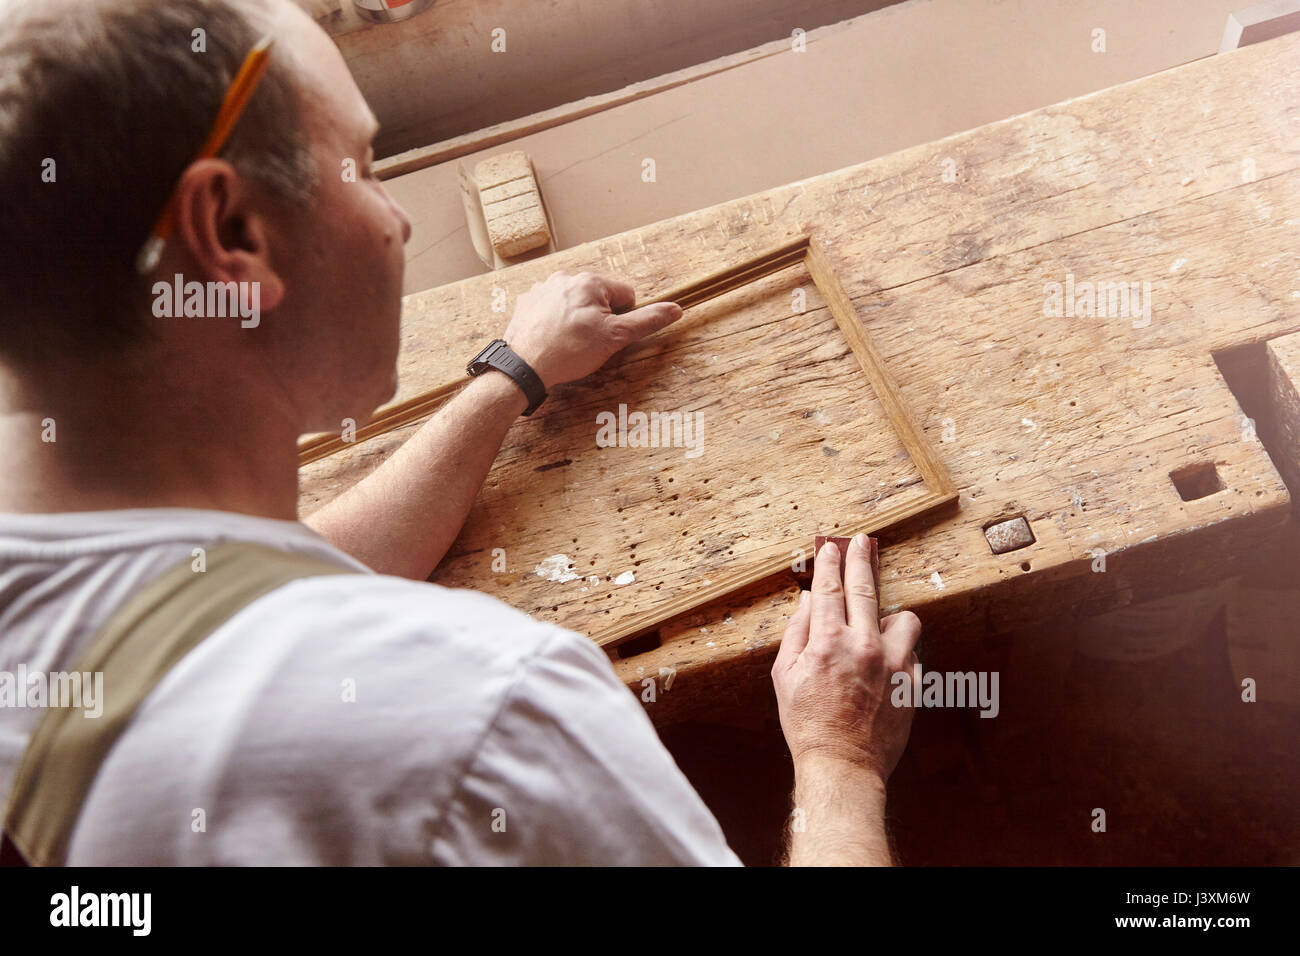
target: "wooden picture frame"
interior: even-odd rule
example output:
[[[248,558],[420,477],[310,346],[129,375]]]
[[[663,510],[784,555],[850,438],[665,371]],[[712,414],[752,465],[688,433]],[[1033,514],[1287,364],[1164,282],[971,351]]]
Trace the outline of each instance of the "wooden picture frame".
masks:
[[[897,385],[871,342],[822,245],[808,234],[774,247],[738,265],[710,275],[645,302],[637,302],[636,308],[664,301],[676,302],[685,310],[796,264],[804,264],[881,404],[887,418],[922,479],[926,492],[914,499],[884,509],[856,527],[836,531],[837,535],[879,534],[930,516],[953,504],[959,496],[948,471],[901,401]],[[611,646],[655,630],[661,623],[789,569],[789,550],[784,550],[779,556],[732,575],[721,575],[690,595],[667,601],[610,629],[588,635],[600,646]],[[371,422],[357,430],[354,442],[346,443],[334,435],[318,436],[299,445],[300,465],[304,465],[365,440],[426,417],[463,386],[466,380],[461,378],[380,411]]]

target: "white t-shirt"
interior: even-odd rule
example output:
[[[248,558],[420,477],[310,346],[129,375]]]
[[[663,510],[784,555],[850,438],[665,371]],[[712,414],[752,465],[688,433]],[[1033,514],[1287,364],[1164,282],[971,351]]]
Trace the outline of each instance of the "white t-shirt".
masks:
[[[529,617],[486,595],[372,573],[301,523],[197,509],[143,509],[47,515],[0,514],[0,672],[69,672],[107,619],[131,594],[199,548],[228,540],[254,542],[309,555],[361,572],[294,581],[251,603],[184,657],[151,692],[101,766],[74,830],[67,859],[73,864],[738,864],[716,821],[665,750],[636,698],[619,682],[603,652],[584,637]],[[0,793],[4,801],[41,709],[0,706]]]

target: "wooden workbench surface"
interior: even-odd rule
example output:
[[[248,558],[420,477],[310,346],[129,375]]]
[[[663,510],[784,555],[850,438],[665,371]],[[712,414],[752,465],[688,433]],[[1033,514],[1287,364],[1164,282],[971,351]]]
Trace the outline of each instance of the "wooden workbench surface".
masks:
[[[911,608],[923,618],[927,649],[942,645],[977,669],[981,634],[1040,621],[1050,642],[1052,620],[1111,609],[1207,585],[1231,573],[1232,564],[1288,530],[1289,493],[1215,361],[1251,368],[1255,344],[1300,329],[1300,35],[1291,35],[904,151],[406,298],[399,401],[462,374],[466,359],[503,329],[507,316],[492,309],[494,288],[513,299],[555,269],[621,276],[644,298],[806,232],[820,239],[914,417],[938,450],[961,493],[959,512],[881,550],[884,609]],[[662,722],[700,713],[763,684],[792,603],[796,585],[777,578],[662,627],[658,646],[615,661],[622,677],[638,692],[656,677],[650,716]],[[728,363],[726,388],[748,389],[777,416],[796,408],[809,434],[749,443],[755,470],[786,470],[791,455],[821,455],[818,429],[836,427],[836,448],[846,460],[880,446],[879,428],[864,429],[859,450],[841,424],[847,400],[833,388],[762,389],[773,374],[751,355],[753,366]],[[300,512],[305,515],[364,476],[413,432],[418,423],[303,468]],[[1150,316],[1048,315],[1051,283],[1067,284],[1079,294],[1087,283],[1149,283]],[[489,484],[524,461],[578,387],[512,430]],[[1026,548],[995,556],[983,531],[992,521],[1024,515],[1037,540]],[[728,494],[724,472],[707,489],[677,485],[679,496]],[[502,594],[502,583],[485,562],[475,587]],[[559,523],[566,539],[584,537],[581,523]],[[825,310],[808,282],[810,317]],[[871,105],[865,93],[861,116],[845,122],[870,122]],[[779,294],[789,312],[789,281]]]

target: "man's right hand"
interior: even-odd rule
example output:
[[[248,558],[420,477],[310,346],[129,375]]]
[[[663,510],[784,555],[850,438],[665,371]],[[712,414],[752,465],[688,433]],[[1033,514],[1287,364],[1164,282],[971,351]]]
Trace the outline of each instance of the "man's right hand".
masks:
[[[625,283],[589,272],[574,274],[555,272],[520,296],[503,340],[534,369],[547,389],[585,377],[600,368],[621,348],[645,337],[679,319],[683,310],[673,302],[658,303],[633,310],[636,299],[634,289]]]
[[[918,617],[906,611],[881,621],[869,539],[861,534],[850,544],[841,581],[839,548],[829,540],[817,555],[811,592],[805,592],[786,629],[772,672],[783,731],[794,761],[796,777],[795,811],[806,815],[809,838],[791,841],[793,862],[889,862],[883,826],[883,786],[906,748],[912,717],[912,707],[894,707],[890,700],[892,674],[907,670],[917,680],[919,665],[913,650],[921,629]],[[851,851],[856,847],[863,851],[855,858]]]

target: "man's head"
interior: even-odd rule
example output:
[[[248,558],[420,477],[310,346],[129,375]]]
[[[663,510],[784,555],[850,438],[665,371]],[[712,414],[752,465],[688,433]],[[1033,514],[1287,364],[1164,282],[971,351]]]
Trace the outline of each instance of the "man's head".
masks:
[[[277,391],[277,401],[305,431],[335,429],[344,415],[362,419],[394,392],[402,263],[409,222],[368,171],[375,121],[334,46],[312,20],[286,0],[54,0],[38,3],[0,0],[0,193],[6,200],[0,223],[0,364],[33,378],[54,367],[155,361],[156,355],[191,363],[191,377],[216,376]],[[155,284],[180,273],[186,282],[256,283],[262,316],[255,328],[243,328],[238,318],[162,318],[155,314]],[[218,159],[194,162],[234,74],[258,38],[268,33],[275,39],[269,67]],[[160,265],[147,277],[134,273],[134,258],[171,194],[175,193],[174,230]]]

